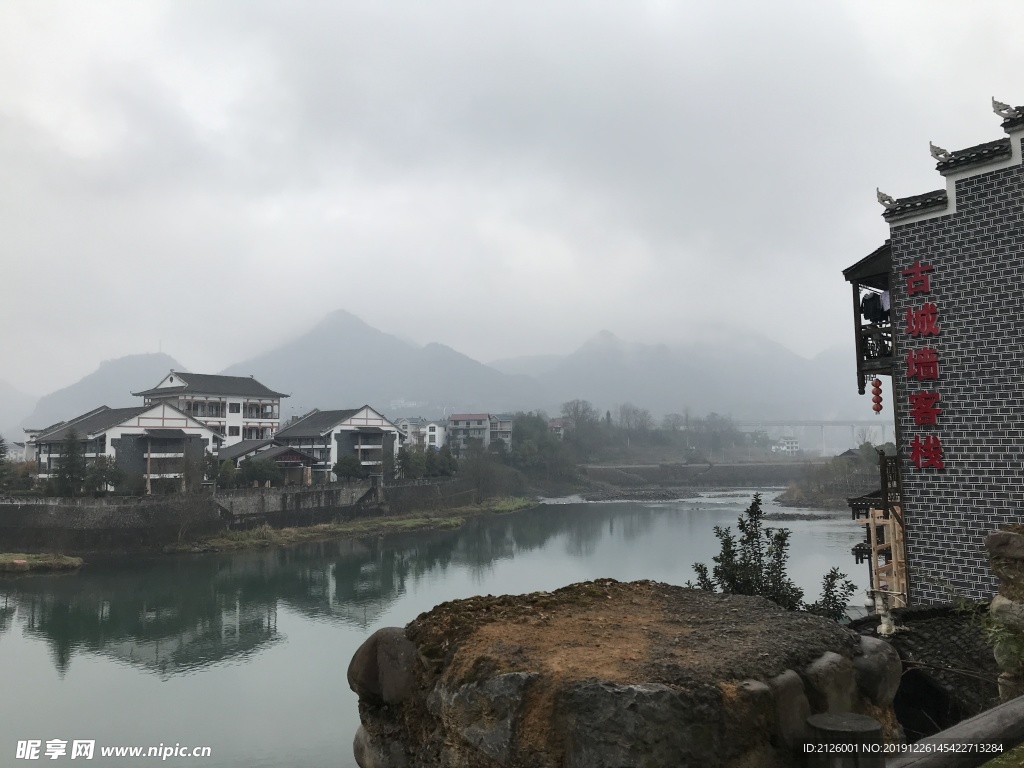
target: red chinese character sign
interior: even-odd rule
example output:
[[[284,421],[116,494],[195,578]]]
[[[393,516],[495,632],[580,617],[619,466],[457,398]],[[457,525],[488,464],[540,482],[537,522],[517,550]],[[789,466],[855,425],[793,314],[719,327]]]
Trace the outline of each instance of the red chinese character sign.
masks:
[[[906,284],[908,297],[919,293],[924,293],[926,294],[930,292],[930,285],[929,274],[935,270],[931,265],[922,265],[919,260],[915,260],[913,264],[907,269],[903,270],[901,274],[907,278]]]
[[[937,380],[939,376],[939,361],[937,351],[929,346],[916,350],[909,350],[907,358],[907,379],[915,378],[919,380]]]
[[[924,303],[920,309],[908,308],[906,314],[906,332],[913,337],[929,335],[937,335],[939,331],[937,306],[933,303]]]
[[[911,443],[911,461],[917,468],[924,468],[933,467],[940,470],[944,467],[942,446],[939,437],[932,435],[928,435],[922,440],[920,436],[915,436]]]
[[[935,303],[926,301],[917,307],[908,307],[905,314],[906,322],[905,332],[911,339],[940,335],[939,308]],[[943,469],[945,465],[942,445],[939,436],[932,434],[914,435],[910,443],[910,462],[919,469]],[[906,376],[908,384],[913,380],[934,382],[939,380],[939,353],[934,347],[928,346],[909,350],[906,359],[907,367]],[[937,390],[921,391],[909,393],[909,414],[916,426],[937,426],[942,410],[938,405],[942,394]],[[908,298],[920,294],[930,295],[930,278],[935,268],[916,259],[912,265],[900,273],[906,278],[906,290]]]

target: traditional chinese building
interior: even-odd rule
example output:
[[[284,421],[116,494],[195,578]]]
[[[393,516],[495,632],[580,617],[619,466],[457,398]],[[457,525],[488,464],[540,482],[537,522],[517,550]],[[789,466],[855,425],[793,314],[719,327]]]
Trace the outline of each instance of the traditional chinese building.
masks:
[[[984,551],[984,537],[1004,524],[1024,522],[1024,169],[1021,144],[1024,139],[1024,110],[993,102],[1007,137],[952,153],[933,145],[931,151],[946,185],[932,192],[898,199],[878,194],[891,235],[884,245],[843,272],[853,291],[858,389],[863,395],[871,385],[876,407],[893,408],[899,457],[882,463],[885,489],[875,496],[850,501],[869,528],[869,539],[861,548],[871,548],[874,587],[905,594],[910,604],[946,602],[955,594],[977,599],[989,598],[997,588]],[[884,402],[882,376],[891,380],[891,403]]]

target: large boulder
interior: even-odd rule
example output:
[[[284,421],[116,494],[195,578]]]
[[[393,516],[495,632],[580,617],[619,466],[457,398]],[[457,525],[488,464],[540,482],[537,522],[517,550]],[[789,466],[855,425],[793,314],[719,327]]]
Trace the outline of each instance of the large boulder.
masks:
[[[405,637],[404,630],[397,628],[384,628],[371,635],[357,650],[348,667],[347,677],[350,688],[362,699],[380,703],[395,704],[405,700],[412,692],[417,654],[416,646]]]
[[[349,683],[359,695],[362,728],[354,747],[361,768],[615,768],[622,766],[759,766],[799,764],[808,715],[831,710],[885,713],[891,723],[891,659],[884,650],[830,620],[782,609],[762,598],[721,595],[651,582],[621,583],[606,579],[573,585],[550,593],[470,599],[445,603],[419,617],[406,628],[377,632],[359,649],[350,668]]]

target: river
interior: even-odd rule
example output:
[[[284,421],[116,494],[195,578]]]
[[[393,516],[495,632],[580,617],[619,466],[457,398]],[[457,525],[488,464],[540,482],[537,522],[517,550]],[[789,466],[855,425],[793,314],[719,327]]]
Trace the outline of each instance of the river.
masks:
[[[159,760],[101,757],[101,746],[209,746],[210,758],[168,757],[166,764],[190,763],[208,768],[249,767],[351,768],[351,742],[358,723],[356,698],[345,683],[348,661],[363,639],[382,626],[401,626],[439,602],[475,595],[549,590],[589,578],[652,579],[680,585],[693,578],[692,563],[710,561],[719,550],[712,526],[732,525],[751,497],[749,492],[724,492],[676,502],[560,503],[512,515],[472,521],[459,530],[401,535],[361,541],[318,542],[290,548],[226,554],[92,562],[76,574],[0,577],[0,765],[14,765],[18,741],[39,740],[44,760],[47,740],[66,740],[69,761],[73,740],[95,741],[94,766],[146,765]],[[792,529],[789,573],[810,600],[818,596],[821,576],[835,564],[864,590],[867,566],[855,566],[849,550],[863,535],[847,514],[833,512],[828,520],[771,522]],[[783,511],[769,503],[775,493],[765,492],[766,512]]]

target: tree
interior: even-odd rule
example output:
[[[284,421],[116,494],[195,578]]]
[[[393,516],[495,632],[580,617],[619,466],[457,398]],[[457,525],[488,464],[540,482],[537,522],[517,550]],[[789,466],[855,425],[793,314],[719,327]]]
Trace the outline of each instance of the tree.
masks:
[[[237,469],[233,461],[225,459],[221,464],[217,477],[221,487],[228,488],[234,488],[237,483]]]
[[[582,426],[586,425],[595,424],[599,421],[599,414],[590,402],[586,400],[575,399],[570,401],[563,403],[561,407],[561,414],[566,418],[570,420],[574,429],[578,429]]]
[[[665,415],[662,420],[662,428],[669,431],[677,431],[686,425],[686,418],[684,415],[677,413],[671,413]]]
[[[103,455],[97,457],[93,463],[88,466],[84,480],[85,490],[94,493],[104,492],[111,486],[116,487],[121,485],[125,478],[125,473],[111,457]]]
[[[0,435],[0,488],[9,486],[9,484],[13,469],[8,458],[8,447],[6,442],[2,435]]]
[[[364,469],[358,458],[353,454],[344,454],[333,467],[333,472],[338,478],[346,481],[350,481],[361,478],[365,476]]]
[[[730,528],[715,525],[714,532],[721,545],[720,553],[712,558],[715,564],[711,573],[703,562],[694,564],[698,587],[708,591],[720,591],[726,594],[756,595],[764,597],[789,610],[803,610],[835,620],[842,618],[849,600],[856,586],[834,567],[824,578],[822,596],[813,604],[803,603],[803,592],[789,577],[786,571],[790,533],[788,528],[764,528],[760,494],[754,494],[751,504],[738,520],[739,538],[734,537]]]
[[[274,462],[270,460],[253,457],[242,462],[239,471],[239,476],[245,485],[251,485],[255,483],[262,485],[267,482],[275,483],[280,481],[281,474],[280,470]]]
[[[439,471],[442,476],[450,476],[456,474],[458,467],[458,460],[453,454],[449,445],[447,443],[441,447],[439,454]]]
[[[79,439],[77,433],[74,429],[70,429],[61,443],[60,454],[56,462],[54,485],[55,493],[59,496],[74,496],[80,489],[85,479],[86,473],[86,466],[84,448]]]

